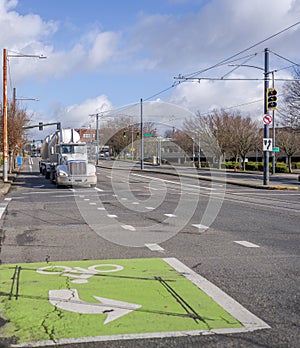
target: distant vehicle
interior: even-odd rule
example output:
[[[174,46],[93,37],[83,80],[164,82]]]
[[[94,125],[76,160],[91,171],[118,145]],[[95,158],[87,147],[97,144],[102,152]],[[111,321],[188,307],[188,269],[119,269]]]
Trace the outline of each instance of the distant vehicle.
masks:
[[[109,159],[111,158],[110,151],[110,146],[106,145],[105,145],[101,147],[99,151],[98,159],[100,160],[104,160]]]
[[[32,152],[30,156],[33,157],[39,157],[40,155],[40,153],[38,152]]]
[[[87,148],[86,143],[81,143],[79,133],[72,129],[61,129],[50,135],[45,138],[42,145],[41,152],[42,159],[39,163],[40,171],[46,178],[51,180],[56,183],[57,187],[64,186],[84,185],[87,186],[95,187],[97,182],[96,169],[94,165],[88,163]]]

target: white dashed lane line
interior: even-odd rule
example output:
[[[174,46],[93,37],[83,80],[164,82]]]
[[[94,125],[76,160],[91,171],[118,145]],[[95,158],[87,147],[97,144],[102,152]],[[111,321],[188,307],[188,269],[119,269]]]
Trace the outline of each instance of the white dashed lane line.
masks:
[[[164,249],[160,246],[158,244],[153,243],[149,244],[146,244],[144,245],[152,251],[164,251]]]
[[[192,224],[192,226],[197,228],[202,231],[206,231],[209,227],[206,226],[201,224]]]
[[[236,243],[245,247],[252,248],[259,248],[260,246],[250,242],[246,241],[234,241],[234,243]]]

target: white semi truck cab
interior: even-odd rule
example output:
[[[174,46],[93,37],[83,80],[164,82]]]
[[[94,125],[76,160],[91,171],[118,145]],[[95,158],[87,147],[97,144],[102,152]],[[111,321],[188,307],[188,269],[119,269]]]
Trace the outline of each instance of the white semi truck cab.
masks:
[[[77,131],[73,129],[61,129],[53,134],[50,140],[45,138],[45,148],[48,148],[45,152],[45,158],[42,158],[40,165],[40,171],[48,178],[49,178],[56,183],[57,187],[64,186],[68,186],[81,185],[95,187],[97,182],[96,169],[94,165],[88,162],[87,147],[86,143],[80,142],[80,137]]]

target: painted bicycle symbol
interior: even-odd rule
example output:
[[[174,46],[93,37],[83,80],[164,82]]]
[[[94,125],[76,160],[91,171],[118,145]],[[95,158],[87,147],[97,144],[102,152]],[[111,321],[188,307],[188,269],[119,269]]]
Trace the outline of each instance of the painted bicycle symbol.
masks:
[[[52,266],[47,266],[39,268],[35,272],[46,275],[60,275],[75,279],[71,280],[72,283],[82,284],[87,283],[89,278],[95,275],[103,273],[117,272],[123,270],[124,266],[113,264],[97,264],[87,268],[62,266],[58,265]]]

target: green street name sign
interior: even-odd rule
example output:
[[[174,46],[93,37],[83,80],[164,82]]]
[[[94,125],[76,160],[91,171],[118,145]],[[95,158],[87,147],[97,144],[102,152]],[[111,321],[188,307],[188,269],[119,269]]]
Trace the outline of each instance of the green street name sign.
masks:
[[[274,152],[279,152],[280,150],[280,148],[278,147],[273,147],[272,150]]]

